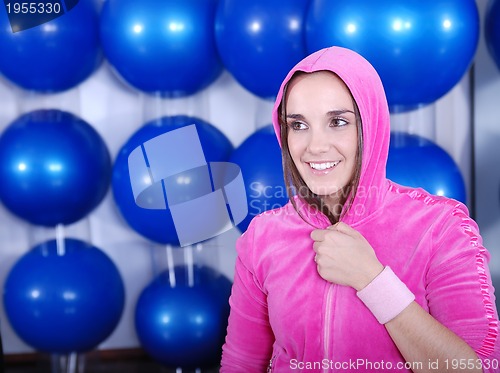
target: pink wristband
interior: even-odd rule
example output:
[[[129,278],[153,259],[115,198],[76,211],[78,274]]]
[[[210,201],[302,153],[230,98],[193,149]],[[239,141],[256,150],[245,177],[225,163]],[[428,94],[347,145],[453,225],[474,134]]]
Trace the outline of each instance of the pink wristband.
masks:
[[[414,294],[406,286],[394,273],[387,265],[382,272],[378,275],[364,288],[356,293],[359,299],[363,302],[376,318],[380,324],[385,324],[401,313],[415,298]]]

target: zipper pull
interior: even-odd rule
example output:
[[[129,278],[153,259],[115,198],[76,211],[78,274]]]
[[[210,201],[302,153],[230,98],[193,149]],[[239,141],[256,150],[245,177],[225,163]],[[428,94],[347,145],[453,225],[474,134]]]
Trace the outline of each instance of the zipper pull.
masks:
[[[272,367],[273,363],[276,358],[277,355],[274,355],[270,360],[267,370],[267,373],[272,373]]]

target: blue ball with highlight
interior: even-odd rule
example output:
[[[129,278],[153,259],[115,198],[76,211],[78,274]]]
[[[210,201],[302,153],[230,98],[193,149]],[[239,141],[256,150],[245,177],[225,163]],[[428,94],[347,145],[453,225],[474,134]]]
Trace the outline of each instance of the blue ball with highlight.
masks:
[[[465,183],[460,170],[451,156],[442,148],[432,141],[420,136],[401,132],[395,132],[391,134],[391,140],[387,165],[387,177],[395,182],[406,186],[415,187],[421,187],[431,194],[449,197],[466,204],[466,190]]]
[[[0,199],[10,212],[34,225],[53,226],[60,224],[71,224],[85,217],[98,206],[105,196],[110,184],[111,176],[111,158],[105,142],[96,130],[87,122],[71,113],[55,109],[28,112],[15,120],[3,131],[0,137]]]

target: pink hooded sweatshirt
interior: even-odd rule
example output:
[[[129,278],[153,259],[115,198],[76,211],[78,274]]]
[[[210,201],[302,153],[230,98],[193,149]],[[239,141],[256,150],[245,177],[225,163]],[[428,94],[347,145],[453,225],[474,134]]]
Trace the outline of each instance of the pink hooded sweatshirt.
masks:
[[[474,366],[482,363],[484,372],[500,372],[500,354],[499,322],[488,265],[489,254],[483,246],[477,225],[469,216],[466,206],[457,201],[432,195],[422,190],[397,185],[385,177],[390,135],[390,118],[383,86],[374,68],[358,54],[344,48],[332,47],[314,53],[300,62],[289,72],[280,89],[273,112],[273,124],[279,140],[278,109],[285,85],[296,71],[309,72],[327,70],[334,72],[345,82],[358,105],[362,120],[364,141],[360,184],[352,206],[341,220],[361,233],[372,246],[380,262],[390,267],[414,294],[419,305],[436,319],[466,341],[481,359]],[[233,287],[230,299],[231,310],[221,365],[221,373],[309,371],[314,372],[354,372],[411,371],[412,366],[405,361],[385,329],[356,295],[355,289],[327,282],[317,272],[310,234],[313,229],[329,227],[330,223],[326,216],[297,198],[297,204],[304,218],[300,217],[291,204],[256,216],[237,242],[237,257]],[[450,368],[473,362],[451,360],[438,362],[420,361],[423,369]]]

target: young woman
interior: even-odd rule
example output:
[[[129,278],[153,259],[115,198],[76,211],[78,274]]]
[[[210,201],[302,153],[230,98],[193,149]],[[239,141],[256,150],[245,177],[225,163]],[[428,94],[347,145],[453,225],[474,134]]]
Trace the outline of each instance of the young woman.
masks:
[[[466,207],[457,201],[428,194],[424,190],[405,187],[388,180],[385,173],[390,133],[390,120],[386,97],[379,76],[370,64],[354,51],[333,47],[313,53],[294,67],[282,83],[273,112],[273,124],[282,149],[285,178],[292,199],[285,207],[257,215],[237,243],[238,256],[231,299],[231,312],[221,364],[221,372],[350,371],[354,372],[387,371],[441,372],[452,371],[489,372],[500,371],[500,342],[498,319],[488,265],[489,255],[482,242],[476,223],[470,218]]]

